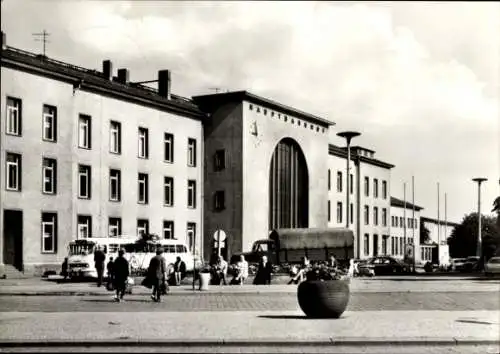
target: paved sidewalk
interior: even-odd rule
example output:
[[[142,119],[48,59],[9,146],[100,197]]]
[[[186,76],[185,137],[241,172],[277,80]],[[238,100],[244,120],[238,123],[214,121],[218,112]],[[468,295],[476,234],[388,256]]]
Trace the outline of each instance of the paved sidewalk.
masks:
[[[296,342],[355,343],[362,344],[378,342],[393,343],[440,343],[445,344],[476,343],[499,343],[500,323],[500,311],[385,311],[345,312],[340,319],[311,320],[306,318],[300,311],[263,311],[259,312],[176,312],[166,313],[148,312],[120,313],[114,312],[75,313],[40,313],[18,312],[0,313],[0,347],[2,343],[23,342],[68,342],[79,343],[86,342],[114,344],[162,342],[168,345],[174,343],[196,343],[200,345],[255,342],[286,343]],[[126,306],[126,303],[117,303],[116,306]]]
[[[469,278],[457,279],[456,277],[426,278],[418,277],[399,277],[355,278],[351,280],[350,288],[352,293],[363,292],[458,292],[500,292],[500,280],[479,280],[475,278]],[[98,288],[95,283],[85,282],[76,283],[70,282],[59,283],[53,280],[35,278],[20,280],[0,280],[0,296],[13,295],[98,295],[102,295],[109,292],[103,287]],[[208,291],[199,292],[197,282],[194,291],[192,284],[170,287],[172,293],[235,293],[296,293],[297,285],[278,284],[256,286],[248,283],[242,286],[210,286]],[[140,279],[133,288],[134,294],[148,294],[150,290],[139,285]]]

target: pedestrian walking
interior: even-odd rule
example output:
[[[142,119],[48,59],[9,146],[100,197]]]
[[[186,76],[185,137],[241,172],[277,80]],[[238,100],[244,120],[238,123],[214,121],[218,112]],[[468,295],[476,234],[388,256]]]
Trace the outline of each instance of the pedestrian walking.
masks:
[[[107,273],[108,279],[107,286],[106,286],[108,290],[113,290],[114,276],[114,272],[113,267],[114,263],[113,261],[113,257],[110,257],[110,259],[108,263],[107,264]]]
[[[148,273],[147,276],[152,286],[153,291],[151,297],[155,302],[161,302],[161,297],[162,293],[166,293],[168,291],[167,276],[167,267],[165,259],[162,255],[164,250],[160,247],[156,252],[156,256],[151,259],[148,269]]]
[[[186,269],[186,265],[184,261],[182,261],[181,257],[177,255],[176,261],[174,264],[174,271],[175,285],[178,286],[181,284],[181,280],[185,277]]]
[[[261,260],[258,267],[257,273],[254,280],[254,284],[257,285],[261,285],[265,284],[270,285],[271,283],[272,266],[270,262],[268,260],[266,256],[262,256]]]
[[[67,256],[64,260],[63,264],[62,262],[61,276],[62,276],[64,280],[66,280],[68,276],[68,258]]]
[[[235,278],[234,282],[240,285],[243,285],[245,280],[248,278],[248,270],[249,266],[247,261],[245,259],[244,255],[240,255],[240,260],[237,264],[237,274]]]
[[[97,273],[97,286],[99,287],[102,285],[105,262],[106,257],[104,252],[103,252],[99,246],[98,246],[94,253],[94,258],[95,266]]]
[[[221,285],[221,281],[224,285],[227,285],[227,277],[228,265],[226,261],[224,259],[222,255],[221,255],[219,256],[218,257],[218,261],[215,266],[215,281],[217,285]]]
[[[129,263],[124,256],[125,252],[123,249],[119,249],[119,254],[117,258],[113,264],[113,269],[114,285],[116,292],[115,301],[122,302],[124,296],[127,284],[128,278],[130,275],[130,268]]]

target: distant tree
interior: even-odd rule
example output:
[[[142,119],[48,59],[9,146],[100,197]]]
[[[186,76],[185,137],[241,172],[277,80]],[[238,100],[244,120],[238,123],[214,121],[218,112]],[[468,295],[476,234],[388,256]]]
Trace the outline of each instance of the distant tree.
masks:
[[[429,228],[425,227],[424,222],[421,221],[420,230],[420,244],[427,244],[431,240]]]
[[[478,232],[478,222],[477,213],[472,213],[465,216],[460,224],[453,229],[451,234],[447,241],[450,249],[450,257],[455,258],[461,258],[476,255]],[[495,217],[482,215],[481,217],[482,251],[486,259],[488,259],[492,257],[500,247],[500,234],[499,229],[496,223]]]

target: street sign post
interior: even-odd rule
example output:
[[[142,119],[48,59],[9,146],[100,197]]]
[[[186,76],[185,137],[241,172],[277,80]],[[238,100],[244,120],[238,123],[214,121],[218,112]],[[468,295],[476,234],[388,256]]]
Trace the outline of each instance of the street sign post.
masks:
[[[221,247],[225,244],[224,240],[225,241],[227,237],[226,233],[222,230],[221,229],[217,229],[214,234],[213,237],[215,241],[215,247],[217,247],[217,253],[219,257],[221,254]]]

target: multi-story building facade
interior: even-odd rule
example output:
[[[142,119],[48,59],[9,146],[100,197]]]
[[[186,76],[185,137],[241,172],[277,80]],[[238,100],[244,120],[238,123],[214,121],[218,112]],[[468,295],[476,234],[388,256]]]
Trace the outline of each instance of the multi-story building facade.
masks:
[[[119,69],[117,78],[113,76],[111,61],[104,61],[102,72],[85,69],[6,46],[2,34],[1,70],[0,185],[1,263],[13,265],[28,272],[46,269],[60,264],[67,254],[66,246],[71,239],[126,235],[135,236],[141,233],[154,233],[166,238],[185,240],[191,246],[202,243],[203,135],[202,121],[205,116],[191,101],[170,93],[170,74],[166,70],[158,72],[158,90],[129,82],[127,69]]]
[[[420,213],[423,208],[403,200],[391,196],[391,231],[390,254],[399,259],[404,259],[407,254],[405,251],[406,247],[411,246],[411,252],[415,252],[414,257],[417,263],[421,261],[420,256]]]
[[[420,256],[423,261],[432,261],[435,257],[441,266],[449,264],[450,255],[449,252],[449,247],[447,241],[455,227],[459,225],[458,223],[443,220],[439,220],[422,216],[420,219],[420,227],[425,227],[429,232],[429,239],[425,244],[421,244],[420,251]],[[433,258],[433,252],[435,253]]]
[[[354,145],[351,149],[351,160],[349,178],[350,207],[349,212],[349,226],[355,233],[355,254],[357,258],[362,259],[374,256],[388,254],[388,243],[390,232],[389,220],[390,216],[390,173],[393,165],[374,158],[375,151]],[[347,213],[345,204],[347,199],[346,194],[346,169],[347,149],[330,144],[328,162],[328,227],[341,227],[346,226],[345,218]]]

